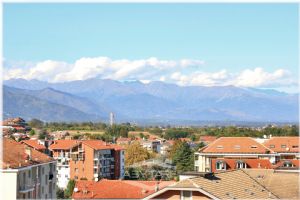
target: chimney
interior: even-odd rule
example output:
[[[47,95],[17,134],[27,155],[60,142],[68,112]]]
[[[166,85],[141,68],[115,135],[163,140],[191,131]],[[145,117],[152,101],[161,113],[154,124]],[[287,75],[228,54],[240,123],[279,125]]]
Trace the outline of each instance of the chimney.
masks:
[[[155,187],[155,191],[156,193],[159,189],[159,182],[157,180]]]
[[[29,147],[25,147],[25,152],[28,156],[28,160],[31,160],[32,159],[31,150]]]

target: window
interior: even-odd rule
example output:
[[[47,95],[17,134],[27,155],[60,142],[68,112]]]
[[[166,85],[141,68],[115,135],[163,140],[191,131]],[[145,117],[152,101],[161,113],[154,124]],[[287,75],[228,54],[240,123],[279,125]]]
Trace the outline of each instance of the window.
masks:
[[[275,148],[275,145],[271,145],[268,147],[272,148]]]
[[[42,186],[42,194],[44,194],[44,186]]]
[[[66,173],[65,178],[68,178],[68,175]]]
[[[300,146],[296,145],[293,145],[292,148],[298,148]]]
[[[215,148],[219,149],[223,149],[223,146],[221,145],[219,145]]]
[[[286,148],[288,146],[285,145],[281,145],[281,148]]]
[[[199,155],[195,155],[195,161],[199,159]]]
[[[195,166],[195,171],[198,172],[199,171],[199,167],[197,166]]]
[[[29,170],[28,173],[28,178],[31,178],[31,170]]]
[[[222,161],[217,161],[216,164],[216,170],[226,170],[226,163]]]
[[[181,200],[190,200],[192,197],[192,191],[181,191]]]
[[[78,180],[78,176],[75,176],[74,179],[77,180]]]
[[[48,184],[48,174],[47,176],[46,174],[45,179],[46,184]]]
[[[255,145],[251,145],[252,150],[253,149],[256,149],[258,147]]]
[[[78,173],[78,168],[75,168],[75,172]]]
[[[294,167],[293,166],[292,162],[288,161],[287,161],[283,163],[283,167],[288,167],[286,168],[290,167]]]
[[[237,161],[236,164],[236,168],[239,169],[247,168],[247,164],[242,161]]]
[[[44,175],[44,167],[42,167],[42,175]]]

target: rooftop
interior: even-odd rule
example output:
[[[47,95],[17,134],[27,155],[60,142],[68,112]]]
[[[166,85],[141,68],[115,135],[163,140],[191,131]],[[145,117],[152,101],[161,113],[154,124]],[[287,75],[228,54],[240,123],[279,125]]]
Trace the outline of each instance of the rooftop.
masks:
[[[253,139],[249,137],[221,137],[216,140],[200,150],[201,153],[239,153],[244,154],[249,153],[256,154],[254,153],[264,154],[268,153],[272,151],[264,146]]]
[[[122,180],[109,180],[103,179],[99,182],[89,181],[77,181],[75,186],[78,190],[77,192],[73,192],[72,198],[77,199],[141,199],[154,193],[157,187],[160,189],[175,183],[172,181],[164,181],[160,182],[156,181],[144,181]]]
[[[96,150],[111,149],[119,150],[124,149],[120,146],[115,144],[110,144],[100,140],[85,140],[83,141],[82,142],[82,143]]]
[[[80,144],[80,141],[76,140],[55,140],[53,144],[49,146],[49,149],[52,150],[67,150],[72,148]]]
[[[7,138],[3,138],[3,159],[4,160],[0,161],[1,165],[1,169],[15,169],[33,165],[38,164],[54,161],[54,159],[50,157],[45,154],[31,148],[24,144],[19,143],[13,140]]]
[[[264,145],[265,146],[275,152],[299,152],[299,137],[273,137],[263,143]]]
[[[40,144],[39,144],[38,140],[23,140],[19,143],[22,143],[27,145],[37,150],[45,150],[46,148],[44,145]]]
[[[173,186],[169,187],[170,189],[175,188],[188,188],[192,190],[200,190],[205,191],[210,194],[217,198],[222,199],[270,199],[268,198],[276,199],[277,197],[270,191],[251,177],[243,170],[231,170],[233,171],[228,171],[211,174],[207,176],[203,177],[199,177],[188,179],[183,180],[179,182]]]

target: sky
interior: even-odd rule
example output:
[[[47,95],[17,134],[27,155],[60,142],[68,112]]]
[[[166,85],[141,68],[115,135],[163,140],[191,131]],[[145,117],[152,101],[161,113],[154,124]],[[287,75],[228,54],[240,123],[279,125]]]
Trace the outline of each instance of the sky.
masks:
[[[18,4],[6,3],[3,8],[3,27],[4,79],[18,78],[42,80],[52,82],[63,82],[97,77],[123,81],[128,80],[139,80],[146,83],[152,81],[164,81],[185,86],[192,85],[212,86],[217,85],[234,85],[240,87],[271,88],[289,92],[298,92],[299,17],[297,4],[206,4],[202,3],[194,4],[115,4],[77,4],[73,3],[65,4]]]

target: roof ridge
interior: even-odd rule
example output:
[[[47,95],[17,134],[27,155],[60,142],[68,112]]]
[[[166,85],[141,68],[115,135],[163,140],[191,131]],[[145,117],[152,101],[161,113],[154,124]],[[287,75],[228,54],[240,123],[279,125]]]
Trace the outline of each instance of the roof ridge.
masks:
[[[250,137],[251,139],[266,149],[268,149],[271,153],[275,153],[275,152],[267,147],[262,143],[257,142],[255,139]]]

